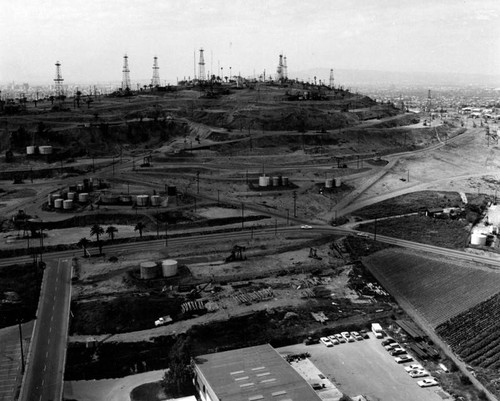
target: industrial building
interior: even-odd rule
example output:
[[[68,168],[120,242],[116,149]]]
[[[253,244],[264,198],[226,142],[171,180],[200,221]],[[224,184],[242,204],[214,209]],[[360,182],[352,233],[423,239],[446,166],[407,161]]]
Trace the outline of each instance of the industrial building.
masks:
[[[202,401],[257,401],[261,400],[284,401],[317,401],[321,399],[313,389],[272,346],[267,344],[235,350],[199,356],[194,361],[194,382]]]

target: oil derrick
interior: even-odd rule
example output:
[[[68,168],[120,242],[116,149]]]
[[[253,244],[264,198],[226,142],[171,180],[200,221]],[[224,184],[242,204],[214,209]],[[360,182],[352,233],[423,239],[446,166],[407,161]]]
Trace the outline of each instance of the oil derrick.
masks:
[[[431,94],[431,90],[429,88],[428,92],[427,107],[427,111],[430,113],[432,110]]]
[[[56,78],[54,79],[55,85],[55,94],[56,98],[61,98],[64,94],[63,83],[64,79],[62,78],[61,69],[61,65],[59,61],[57,61],[55,65],[56,65]]]
[[[200,51],[199,62],[198,61],[199,69],[199,75],[198,79],[201,81],[203,81],[206,79],[205,74],[205,65],[203,52],[204,52],[203,48],[202,48],[198,51]]]
[[[330,89],[334,89],[334,78],[333,69],[330,69],[329,83],[329,87]]]
[[[129,76],[130,71],[128,65],[128,57],[126,53],[124,56],[124,60],[122,73],[122,90],[131,90],[130,75]]]
[[[279,63],[277,69],[277,81],[281,82],[281,80],[282,82],[284,77],[283,72],[284,68],[283,63],[283,56],[281,53],[279,56]]]
[[[288,77],[287,62],[287,58],[288,57],[284,56],[283,69],[283,78],[286,80]]]
[[[151,85],[154,87],[159,87],[160,85],[159,69],[158,64],[157,58],[158,57],[154,56],[153,70],[153,74],[151,82]]]

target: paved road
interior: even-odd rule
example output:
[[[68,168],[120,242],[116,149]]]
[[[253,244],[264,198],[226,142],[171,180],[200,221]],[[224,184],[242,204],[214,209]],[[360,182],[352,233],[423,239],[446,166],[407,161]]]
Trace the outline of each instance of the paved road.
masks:
[[[19,401],[56,401],[62,399],[63,381],[67,337],[70,300],[71,276],[71,261],[69,258],[49,262],[45,271],[35,330],[30,351],[30,357],[24,379]]]

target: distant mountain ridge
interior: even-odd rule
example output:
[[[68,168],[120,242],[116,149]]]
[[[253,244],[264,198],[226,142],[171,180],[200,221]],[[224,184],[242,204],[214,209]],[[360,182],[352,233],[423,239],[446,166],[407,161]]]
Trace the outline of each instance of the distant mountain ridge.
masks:
[[[423,86],[427,87],[436,86],[483,86],[500,87],[500,75],[495,76],[479,74],[443,73],[411,72],[399,72],[368,70],[338,69],[333,70],[335,84],[353,88],[361,86],[386,86],[390,85],[401,86]],[[296,78],[313,81],[314,77],[328,84],[330,73],[330,68],[316,68],[307,70],[295,71],[291,71],[288,76],[291,78]]]

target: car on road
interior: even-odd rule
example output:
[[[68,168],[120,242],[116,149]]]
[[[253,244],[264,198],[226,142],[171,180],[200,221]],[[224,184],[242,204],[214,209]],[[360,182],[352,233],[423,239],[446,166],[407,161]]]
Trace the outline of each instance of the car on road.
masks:
[[[334,334],[334,335],[339,342],[340,343],[346,343],[346,340],[345,339],[341,334],[338,333]]]
[[[439,384],[437,380],[435,378],[431,377],[430,378],[424,379],[417,382],[417,384],[421,387],[429,387],[434,386]]]
[[[396,357],[393,359],[398,363],[402,363],[409,362],[413,361],[412,357],[411,357],[408,355],[404,354]]]
[[[312,229],[313,227],[309,225],[301,225],[300,228],[303,229]]]
[[[353,338],[358,341],[362,341],[363,339],[363,338],[358,332],[354,331],[353,331],[350,333]]]
[[[360,237],[369,238],[369,234],[368,234],[364,232],[357,232],[356,235]]]
[[[329,337],[328,335],[328,339],[333,343],[331,344],[338,345],[339,345],[340,342],[339,341],[335,336],[336,335],[331,335]]]
[[[352,338],[349,332],[342,332],[341,334],[347,342],[355,342],[354,338]]]
[[[156,320],[155,321],[155,326],[159,326],[167,324],[173,321],[173,319],[169,316],[163,316]]]
[[[320,342],[324,344],[327,347],[332,347],[333,345],[331,341],[330,341],[328,337],[321,337],[320,340]]]

